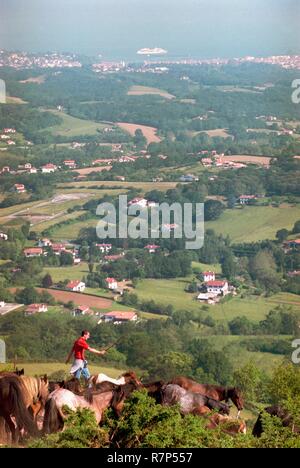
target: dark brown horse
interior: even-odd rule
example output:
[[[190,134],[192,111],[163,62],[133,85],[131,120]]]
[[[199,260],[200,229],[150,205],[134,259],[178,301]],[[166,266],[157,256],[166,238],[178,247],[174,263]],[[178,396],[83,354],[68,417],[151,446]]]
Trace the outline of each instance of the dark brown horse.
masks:
[[[300,433],[300,428],[294,425],[293,419],[291,415],[285,409],[278,405],[274,405],[265,408],[264,411],[265,412],[272,416],[278,417],[282,422],[283,427],[290,427],[293,433]],[[263,411],[259,415],[257,420],[253,428],[252,434],[256,437],[260,437],[264,431],[263,422]]]
[[[119,418],[122,412],[124,405],[125,401],[135,390],[142,389],[143,385],[134,380],[129,383],[124,384],[126,385],[121,385],[117,387],[113,390],[113,395],[111,403],[111,407],[113,410],[116,416]]]
[[[228,387],[213,385],[205,384],[201,384],[193,380],[183,376],[179,376],[171,380],[169,383],[178,385],[187,390],[204,395],[219,401],[225,401],[226,403],[231,399],[234,404],[237,408],[239,412],[243,410],[244,406],[244,400],[241,391],[236,387]]]
[[[19,432],[24,429],[29,435],[37,435],[37,428],[28,410],[27,399],[27,391],[20,377],[13,375],[7,375],[0,378],[0,417],[3,417],[12,435],[12,441],[17,443],[19,436]],[[15,418],[16,426],[15,425],[12,418]]]

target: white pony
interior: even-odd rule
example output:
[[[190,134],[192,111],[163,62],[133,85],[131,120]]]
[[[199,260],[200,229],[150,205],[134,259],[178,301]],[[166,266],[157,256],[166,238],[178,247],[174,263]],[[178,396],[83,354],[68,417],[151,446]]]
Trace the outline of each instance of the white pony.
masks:
[[[45,433],[49,433],[54,432],[63,427],[63,423],[66,418],[63,412],[63,406],[67,406],[70,410],[75,411],[79,408],[86,408],[94,412],[97,423],[100,423],[105,409],[110,406],[113,394],[113,391],[91,394],[89,400],[82,396],[79,396],[66,389],[58,388],[51,393],[46,403],[43,429]]]

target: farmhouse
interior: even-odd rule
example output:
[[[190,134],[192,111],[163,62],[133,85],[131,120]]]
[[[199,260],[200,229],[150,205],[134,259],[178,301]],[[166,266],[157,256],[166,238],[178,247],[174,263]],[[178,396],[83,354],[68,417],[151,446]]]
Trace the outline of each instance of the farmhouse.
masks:
[[[45,304],[32,304],[28,306],[25,311],[25,315],[28,316],[33,315],[37,313],[47,312],[48,310],[48,306]]]
[[[73,169],[77,167],[75,160],[65,160],[63,163],[64,165],[70,169]]]
[[[42,255],[43,255],[43,249],[39,247],[35,247],[31,248],[25,248],[23,251],[24,254],[26,258],[39,257]]]
[[[10,173],[10,167],[8,166],[4,166],[1,171],[1,173]]]
[[[227,295],[229,291],[229,286],[227,281],[225,280],[212,280],[214,281],[209,281],[205,284],[207,291],[207,293],[212,293],[216,295]]]
[[[159,249],[159,246],[154,244],[151,244],[147,245],[143,248],[147,250],[148,250],[149,253],[154,253],[158,250],[156,249]]]
[[[134,312],[130,312],[117,311],[113,312],[109,312],[103,315],[102,316],[100,322],[104,319],[104,322],[111,322],[115,324],[120,324],[126,322],[133,321],[137,321],[137,314]]]
[[[144,208],[146,208],[148,203],[147,199],[141,198],[135,198],[128,202],[128,206],[138,206]]]
[[[17,131],[13,128],[4,128],[3,132],[6,134],[15,134],[16,132]]]
[[[112,248],[112,244],[104,243],[100,243],[102,244],[96,244],[96,246],[101,252],[102,253],[108,253]]]
[[[191,182],[198,181],[199,179],[198,177],[193,175],[194,174],[189,174],[181,176],[179,180],[182,182]]]
[[[205,283],[209,282],[210,281],[215,281],[215,273],[211,271],[205,271],[207,272],[203,272],[203,278]]]
[[[245,205],[252,201],[253,201],[257,199],[257,196],[253,195],[241,195],[239,198],[239,202],[241,205]]]
[[[24,184],[16,184],[13,186],[13,190],[18,193],[24,193],[26,192],[26,188],[25,188]]]
[[[6,304],[4,301],[0,301],[0,308],[4,308]]]
[[[41,167],[42,174],[43,173],[53,173],[57,170],[57,166],[53,164],[49,163]]]
[[[0,240],[2,240],[7,241],[8,239],[8,235],[2,232],[0,232]]]
[[[79,280],[73,280],[75,281],[71,281],[66,285],[66,289],[75,292],[82,292],[84,291],[86,286],[85,283]]]
[[[118,288],[118,284],[116,280],[114,279],[116,278],[109,277],[105,279],[106,285],[108,289],[114,290]]]

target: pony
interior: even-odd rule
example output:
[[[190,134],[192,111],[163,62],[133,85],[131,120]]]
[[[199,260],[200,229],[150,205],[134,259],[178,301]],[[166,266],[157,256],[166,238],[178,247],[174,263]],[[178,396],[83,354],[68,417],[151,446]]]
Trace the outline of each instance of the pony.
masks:
[[[278,405],[274,405],[265,408],[264,411],[260,412],[260,413],[252,431],[252,435],[259,438],[264,431],[263,422],[262,417],[264,412],[265,412],[272,416],[278,417],[282,422],[283,427],[290,427],[293,433],[300,433],[300,428],[294,425],[293,419],[291,415],[285,409]]]
[[[48,379],[46,375],[42,378],[26,376],[22,375],[20,378],[27,392],[24,395],[25,399],[25,403],[27,407],[31,413],[35,422],[40,411],[44,408],[49,394],[48,388],[49,384]]]
[[[240,433],[245,434],[247,433],[247,427],[245,421],[232,418],[216,413],[208,416],[208,422],[206,426],[207,429],[214,429],[221,426],[222,431],[230,435],[235,435]]]
[[[25,430],[28,434],[33,436],[37,435],[37,428],[31,415],[28,410],[28,393],[24,384],[21,378],[15,375],[6,375],[0,377],[0,417],[4,418],[5,422],[11,433],[13,443],[18,442],[20,431]],[[16,421],[14,422],[12,418]]]
[[[212,410],[216,410],[224,414],[229,415],[229,406],[221,402],[207,396],[196,393],[186,390],[178,385],[174,384],[167,384],[161,387],[160,392],[161,399],[160,403],[165,406],[172,406],[178,404],[180,409],[180,412],[184,415],[188,414],[201,415],[205,414]]]
[[[113,392],[108,392],[94,393],[89,395],[89,402],[85,397],[76,395],[68,389],[58,388],[51,393],[46,403],[43,427],[43,433],[46,434],[59,431],[63,428],[66,417],[62,410],[64,406],[68,407],[70,410],[75,411],[79,408],[86,408],[91,410],[95,415],[97,423],[100,424],[105,409],[109,407],[113,396]]]
[[[93,385],[93,387],[97,389],[97,386],[103,383],[104,382],[109,382],[115,385],[116,386],[123,385],[130,382],[131,381],[135,381],[141,383],[138,378],[134,371],[127,371],[119,376],[118,379],[114,379],[109,377],[105,374],[101,373],[100,374],[91,376],[88,383]]]
[[[178,385],[187,390],[204,395],[219,401],[224,401],[227,403],[230,398],[239,411],[237,416],[238,418],[240,413],[244,408],[244,400],[240,389],[236,387],[228,387],[213,385],[205,384],[201,384],[193,380],[183,376],[173,378],[169,383]]]
[[[134,391],[145,387],[138,381],[134,380],[133,380],[123,385],[119,386],[117,386],[113,391],[113,397],[111,403],[111,407],[116,417],[119,418],[121,415],[124,405],[125,401]]]

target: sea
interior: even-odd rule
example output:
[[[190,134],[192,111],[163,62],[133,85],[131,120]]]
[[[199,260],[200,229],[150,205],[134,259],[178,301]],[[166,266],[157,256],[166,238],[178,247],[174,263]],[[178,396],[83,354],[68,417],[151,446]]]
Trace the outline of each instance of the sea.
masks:
[[[58,52],[70,52],[83,55],[98,56],[105,60],[141,61],[141,57],[136,54],[138,49],[159,47],[168,50],[168,54],[162,57],[169,60],[184,59],[232,58],[246,56],[264,56],[290,54],[300,54],[300,0],[294,0],[0,0],[0,49],[24,51],[33,53]]]

